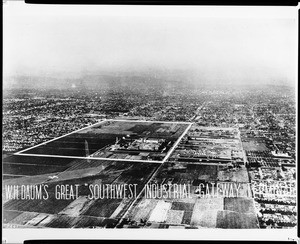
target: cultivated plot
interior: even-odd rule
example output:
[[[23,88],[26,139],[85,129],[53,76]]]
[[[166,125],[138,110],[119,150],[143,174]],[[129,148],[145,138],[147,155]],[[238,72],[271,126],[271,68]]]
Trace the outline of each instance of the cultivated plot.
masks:
[[[113,161],[109,161],[90,159],[49,158],[37,156],[33,157],[17,155],[7,159],[15,162],[15,165],[19,165],[25,167],[32,167],[32,172],[28,169],[29,174],[25,175],[18,174],[3,181],[3,186],[4,202],[3,206],[5,227],[48,227],[65,228],[76,227],[80,228],[87,227],[115,227],[118,222],[143,188],[149,179],[157,169],[160,164]],[[40,164],[47,163],[47,166],[43,172],[40,168],[37,172],[33,169]],[[49,173],[49,168],[53,167],[56,172]],[[16,190],[8,187],[9,186],[20,187]],[[43,186],[47,186],[46,191],[44,190]],[[62,167],[62,169],[57,170],[57,167]],[[127,187],[127,193],[123,188]],[[118,187],[122,186],[121,191]],[[131,186],[131,192],[128,190]]]
[[[125,217],[130,220],[129,223],[135,223],[143,228],[171,228],[175,227],[184,228],[258,228],[258,223],[251,191],[249,191],[249,179],[247,175],[247,171],[244,166],[238,167],[233,176],[227,165],[211,164],[203,164],[192,162],[168,161],[162,165],[155,176],[149,183],[152,187],[149,192],[142,194],[140,198],[135,202]],[[184,192],[182,197],[178,191]],[[123,227],[131,226],[125,224]]]
[[[4,159],[4,185],[47,185],[49,200],[37,199],[10,199],[4,201],[4,223],[6,227],[31,227],[84,228],[88,227],[105,228],[123,227],[162,228],[257,228],[257,221],[252,197],[248,190],[249,178],[244,164],[230,165],[226,162],[234,160],[243,162],[241,154],[242,147],[238,130],[196,127],[189,123],[108,120],[25,150]],[[70,193],[61,199],[56,199],[57,189],[59,185],[68,186],[79,186],[78,196],[72,198]],[[115,197],[116,189],[113,185],[135,185],[135,196],[126,196]],[[170,194],[166,199],[158,195],[162,185],[170,185],[168,189]],[[226,151],[231,155],[228,159],[222,154]],[[219,153],[215,158],[210,155],[215,152]],[[147,189],[153,184],[157,187]],[[204,158],[198,155],[204,152]],[[187,151],[192,155],[185,155]],[[7,194],[5,187],[3,193]],[[148,197],[145,190],[148,189]],[[222,185],[221,189],[217,184]]]

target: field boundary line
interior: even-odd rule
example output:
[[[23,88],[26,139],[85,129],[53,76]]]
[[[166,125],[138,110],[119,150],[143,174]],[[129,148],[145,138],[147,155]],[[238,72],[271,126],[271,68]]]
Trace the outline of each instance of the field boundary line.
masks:
[[[133,123],[135,122],[154,123],[164,123],[183,124],[192,124],[188,122],[164,121],[155,121],[137,120],[130,120],[112,119],[104,119],[101,121],[96,123],[85,127],[71,132],[55,138],[49,140],[38,144],[34,146],[24,149],[15,153],[12,154],[15,155],[26,155],[22,153],[27,151],[38,147],[49,143],[50,142],[57,140],[72,134],[97,125],[102,123],[112,121],[110,122],[117,121]],[[31,155],[34,156],[35,154]]]
[[[75,159],[90,160],[94,160],[111,161],[116,161],[129,162],[133,162],[150,163],[161,164],[162,162],[163,161],[151,160],[137,160],[129,159],[111,158],[107,158],[89,157],[69,156],[58,155],[54,155],[36,154],[29,154],[23,153],[17,156],[26,156],[41,157],[58,158],[64,158]]]
[[[128,122],[137,122],[152,123],[166,123],[181,124],[189,124],[189,122],[179,121],[160,121],[152,120],[154,121],[148,120],[133,120],[117,119],[112,119],[112,121]]]
[[[14,153],[14,155],[18,155],[23,153],[24,152],[40,146],[59,139],[67,136],[72,134],[83,130],[99,124],[103,123],[107,121],[110,121],[105,119],[101,121],[94,124],[88,126],[71,132],[66,134],[52,139],[36,145],[29,148],[24,149],[18,152]]]

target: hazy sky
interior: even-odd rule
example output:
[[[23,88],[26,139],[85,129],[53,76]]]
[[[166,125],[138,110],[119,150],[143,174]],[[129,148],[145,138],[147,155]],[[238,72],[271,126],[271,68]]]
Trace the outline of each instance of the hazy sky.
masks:
[[[58,72],[65,74],[83,74],[87,71],[115,70],[128,71],[137,71],[149,68],[168,69],[166,70],[179,69],[192,73],[194,77],[209,80],[221,80],[233,82],[258,82],[283,81],[290,84],[295,82],[296,62],[296,27],[295,11],[288,7],[270,8],[262,8],[256,11],[249,7],[236,10],[236,8],[172,7],[148,7],[128,6],[124,7],[92,6],[49,6],[26,5],[21,2],[12,2],[4,5],[4,71],[6,75],[24,74],[29,75],[53,75]]]

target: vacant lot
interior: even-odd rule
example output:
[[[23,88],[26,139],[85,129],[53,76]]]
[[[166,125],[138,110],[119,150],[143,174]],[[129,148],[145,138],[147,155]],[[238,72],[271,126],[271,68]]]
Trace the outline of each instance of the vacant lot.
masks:
[[[242,143],[244,150],[251,151],[264,151],[268,150],[268,149],[265,144],[264,142],[253,139],[254,140],[244,141]]]
[[[240,167],[242,168],[234,169],[220,170],[218,173],[217,172],[218,176],[219,181],[227,181],[234,182],[245,183],[249,182],[249,178],[247,170],[245,167]]]
[[[207,165],[195,164],[183,162],[168,162],[163,165],[163,166],[156,178],[157,182],[162,182],[162,179],[166,179],[167,178],[172,179],[172,183],[176,183],[178,184],[184,181],[186,181],[192,183],[196,180],[197,182],[194,184],[197,185],[201,182],[199,181],[213,182],[217,181],[218,174],[218,170],[219,166],[215,165]]]

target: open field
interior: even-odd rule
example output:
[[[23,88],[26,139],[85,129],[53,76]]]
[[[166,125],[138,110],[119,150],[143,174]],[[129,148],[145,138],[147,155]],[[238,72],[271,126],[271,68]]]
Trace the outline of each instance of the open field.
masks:
[[[217,215],[218,211],[223,209],[223,198],[212,198],[210,199],[197,199],[195,203],[191,220],[191,225],[199,226],[203,227],[214,228],[216,227]]]
[[[3,205],[3,209],[8,210],[26,211],[42,213],[56,214],[63,210],[66,207],[73,201],[71,200],[61,200],[55,199],[54,194],[54,189],[49,189],[49,199],[45,200],[41,199],[35,199],[21,200],[23,199],[15,200],[11,200],[7,202]]]
[[[242,213],[226,210],[224,211],[219,211],[217,215],[217,223],[216,228],[241,229],[249,229],[258,228],[258,224],[256,214],[254,213]]]
[[[241,168],[235,169],[228,169],[220,170],[218,173],[218,179],[221,181],[227,181],[238,182],[242,183],[249,182],[249,178],[248,173],[246,168],[242,166]]]
[[[28,149],[22,151],[18,154],[37,155],[54,155],[74,157],[86,157],[90,156],[100,158],[139,160],[162,160],[175,142],[184,132],[189,124],[179,123],[150,122],[138,121],[128,121],[108,120],[80,130]]]
[[[5,200],[3,206],[5,213],[6,224],[31,225],[38,226],[68,228],[73,226],[80,227],[97,225],[99,227],[113,227],[124,214],[134,199],[135,198],[121,199],[123,198],[115,199],[108,198],[102,199],[88,199],[87,196],[92,194],[89,188],[90,185],[105,184],[137,184],[136,191],[136,195],[140,192],[149,178],[157,168],[159,164],[130,162],[123,162],[119,161],[115,162],[89,159],[77,160],[70,161],[67,165],[68,169],[58,174],[53,179],[49,174],[26,177],[21,177],[4,181],[5,184],[27,185],[28,183],[39,184],[43,183],[48,185],[47,191],[49,195],[48,200],[38,199],[19,199]],[[78,183],[79,189],[78,194],[79,198],[65,199],[56,199],[55,195],[57,186],[64,185],[74,186]],[[77,224],[79,218],[85,216],[84,220]],[[23,214],[23,213],[33,212],[37,214],[33,215]],[[94,216],[96,219],[90,221],[86,220]],[[19,156],[25,158],[27,156]],[[20,218],[16,219],[20,214]]]
[[[24,225],[33,218],[37,216],[39,214],[36,212],[22,212],[21,214],[14,218],[10,221],[9,220],[9,224],[13,224]]]
[[[104,223],[105,218],[100,218],[92,217],[88,216],[90,217],[81,216],[76,223],[75,222],[74,228],[83,228],[100,227],[104,227],[105,223],[105,221]]]
[[[244,198],[240,197],[236,198],[230,198],[226,197],[225,199],[224,197],[224,210],[235,211],[235,212],[244,213],[251,213],[255,212],[254,200],[251,198]]]
[[[185,182],[191,184],[195,186],[199,185],[200,182],[213,182],[217,181],[218,177],[218,170],[225,166],[212,165],[194,164],[193,163],[181,162],[170,161],[166,162],[158,173],[155,179],[158,183],[165,184],[169,182],[173,184],[178,183],[176,184],[181,184]]]
[[[45,157],[33,156],[29,156],[14,155],[6,157],[3,161],[3,174],[4,178],[7,176],[30,176],[48,174],[52,174],[62,172],[68,168],[70,163],[75,159],[61,158]],[[9,177],[12,178],[14,177]]]
[[[20,211],[3,211],[3,222],[4,224],[8,223],[21,214],[23,213]]]
[[[188,159],[184,163],[180,158],[176,158],[177,149],[175,149],[170,159],[164,163],[150,183],[157,184],[177,184],[181,185],[185,184],[190,185],[190,198],[181,198],[171,197],[164,199],[159,198],[149,199],[143,197],[134,204],[126,217],[138,223],[142,220],[148,223],[145,228],[149,228],[148,224],[150,224],[150,228],[172,228],[176,227],[185,228],[258,228],[255,210],[248,185],[249,181],[248,172],[244,165],[240,165],[239,167],[231,168],[224,164],[214,163],[198,163]],[[197,133],[207,140],[208,145],[210,136],[213,136],[212,142],[220,139],[227,140],[229,144],[233,141],[233,148],[242,149],[237,130],[223,130],[219,131],[214,128],[211,130],[204,130]],[[235,188],[233,197],[224,197],[223,191],[226,184],[227,188],[230,184],[234,186],[239,186],[238,190]],[[199,195],[196,191],[200,184],[205,184],[204,196]],[[221,190],[217,188],[217,184],[223,185]],[[219,195],[214,196],[213,192],[220,191]],[[185,139],[179,145],[181,148]],[[198,135],[194,132],[194,136]],[[171,186],[171,193],[173,188]]]
[[[23,175],[27,175],[27,176],[43,174],[51,173],[55,173],[64,171],[67,167],[65,166],[50,166],[36,165],[16,164],[10,164],[4,163],[3,166],[3,171],[8,175],[19,175],[20,173]]]
[[[65,158],[58,158],[60,157],[55,158],[50,156],[51,157],[39,157],[39,155],[29,156],[16,155],[12,155],[3,159],[3,163],[7,163],[7,164],[11,163],[18,164],[40,165],[45,166],[67,166],[70,162],[74,160],[75,159]]]
[[[243,165],[233,169],[225,164],[205,161],[197,162],[188,159],[184,161],[176,159],[177,147],[182,147],[189,124],[134,121],[112,121],[103,122],[25,151],[15,155],[9,156],[4,159],[4,174],[12,178],[4,180],[4,184],[17,185],[30,185],[47,184],[49,196],[47,200],[41,199],[26,200],[18,199],[4,200],[5,224],[9,226],[13,225],[17,227],[84,228],[114,228],[120,220],[126,219],[130,222],[124,225],[130,227],[132,223],[142,223],[143,228],[257,228],[257,221],[252,198],[248,194],[247,184],[249,179],[247,170]],[[238,131],[231,129],[196,129],[192,127],[194,137],[201,136],[206,144],[211,146],[214,142],[216,152],[223,153],[218,148],[225,141],[225,150],[234,150],[231,148],[240,148]],[[164,199],[155,198],[146,199],[142,192],[146,183],[157,184],[189,185],[190,196],[179,197],[174,195]],[[113,192],[113,184],[117,185],[136,184],[136,194],[139,198],[109,197],[89,199],[91,186],[99,185],[102,192]],[[222,195],[203,197],[198,190],[201,183],[206,185],[202,192],[209,195],[218,190],[216,183],[228,184],[241,184],[239,197],[226,198]],[[57,185],[64,185],[75,186],[76,183],[79,187],[78,198],[62,199],[55,199]],[[172,185],[170,192],[174,193],[175,189]],[[71,155],[65,159],[60,156]],[[33,152],[33,156],[24,156]],[[71,156],[78,156],[82,158],[75,158]],[[158,163],[153,163],[156,159]]]

